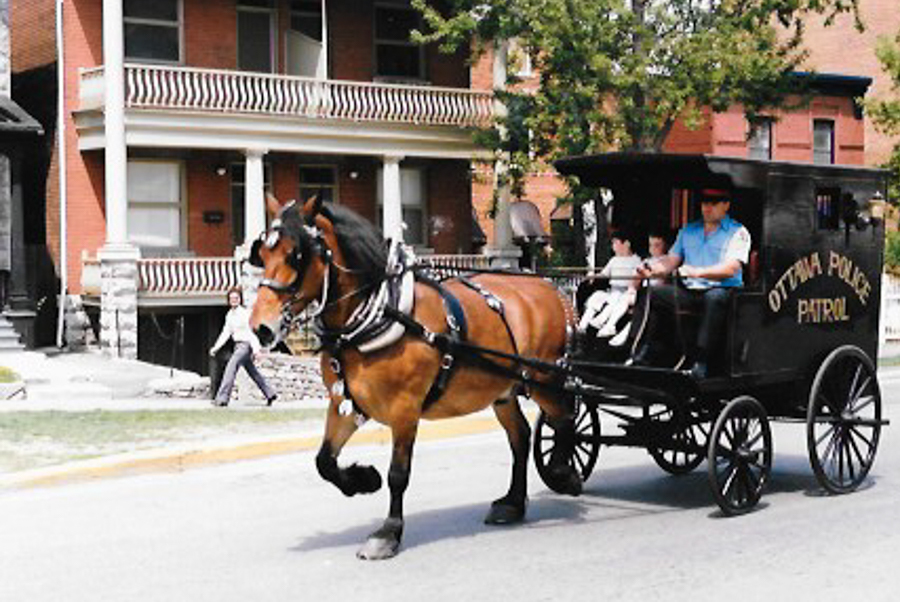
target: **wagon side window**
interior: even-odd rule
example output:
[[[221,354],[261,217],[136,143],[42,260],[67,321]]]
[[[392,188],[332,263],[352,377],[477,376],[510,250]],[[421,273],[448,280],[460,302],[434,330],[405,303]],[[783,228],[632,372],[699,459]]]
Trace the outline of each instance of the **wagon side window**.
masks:
[[[841,192],[839,188],[820,188],[816,190],[817,226],[818,230],[839,230],[841,212],[840,207]]]

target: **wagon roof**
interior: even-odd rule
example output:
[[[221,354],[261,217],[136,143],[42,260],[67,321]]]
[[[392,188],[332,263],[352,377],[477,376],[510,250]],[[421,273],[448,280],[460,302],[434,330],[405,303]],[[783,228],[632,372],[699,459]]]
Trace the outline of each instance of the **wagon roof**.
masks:
[[[885,170],[848,166],[818,165],[803,163],[765,161],[697,154],[631,153],[606,153],[602,154],[568,157],[557,161],[553,164],[562,175],[578,176],[583,185],[613,188],[628,186],[639,186],[644,183],[663,184],[686,188],[713,186],[728,188],[751,188],[764,187],[768,175],[778,173],[788,173],[813,177],[885,179]]]

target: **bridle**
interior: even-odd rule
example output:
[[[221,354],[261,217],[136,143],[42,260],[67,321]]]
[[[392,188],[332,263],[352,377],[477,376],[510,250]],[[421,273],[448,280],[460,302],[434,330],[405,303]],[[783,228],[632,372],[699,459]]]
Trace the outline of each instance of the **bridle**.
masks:
[[[305,224],[301,227],[309,242],[307,246],[310,252],[304,254],[302,245],[298,237],[285,232],[285,227],[280,219],[274,219],[270,230],[253,243],[250,255],[250,263],[258,267],[263,266],[259,251],[262,245],[274,250],[283,236],[293,239],[297,242],[284,261],[294,272],[294,278],[286,284],[271,278],[263,278],[258,286],[267,288],[279,295],[288,295],[287,299],[281,302],[280,308],[282,333],[285,334],[298,324],[303,324],[316,319],[328,308],[378,285],[381,281],[376,281],[355,289],[336,298],[329,300],[332,290],[332,266],[338,271],[350,274],[363,273],[363,270],[356,270],[342,265],[337,262],[320,229],[314,225]],[[313,257],[323,261],[325,271],[319,299],[310,301],[309,305],[315,304],[312,311],[295,313],[292,308],[306,297],[301,290],[305,274]]]

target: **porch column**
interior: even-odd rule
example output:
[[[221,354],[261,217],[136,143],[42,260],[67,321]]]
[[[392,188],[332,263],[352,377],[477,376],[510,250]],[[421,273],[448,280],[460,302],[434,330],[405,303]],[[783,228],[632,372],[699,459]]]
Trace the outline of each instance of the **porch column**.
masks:
[[[508,167],[506,161],[498,158],[494,166],[494,186],[497,196],[496,213],[494,219],[494,244],[486,250],[492,267],[505,268],[518,268],[518,260],[521,255],[521,249],[513,244],[513,236],[510,213],[510,187],[504,180],[508,172]],[[493,84],[494,90],[506,90],[508,49],[508,42],[502,42],[495,45],[493,49]],[[506,115],[506,108],[499,100],[495,100],[494,110],[497,115]],[[501,136],[505,135],[505,129],[501,127]]]
[[[266,229],[266,220],[264,170],[263,157],[268,151],[264,149],[248,149],[245,153],[245,230],[244,245],[249,250],[250,245]]]
[[[246,260],[249,255],[251,244],[266,229],[266,220],[264,166],[263,159],[268,150],[259,148],[245,150],[245,184],[244,217],[245,230],[244,243],[234,251],[236,258],[242,261],[242,284],[244,303],[247,307],[251,307],[255,301],[258,286],[261,276],[261,271],[249,264]]]
[[[128,358],[137,358],[137,262],[140,251],[128,242],[127,223],[127,154],[124,117],[124,35],[122,0],[103,0],[103,51],[105,86],[105,181],[106,243],[98,252],[101,266],[101,348],[109,355]]]
[[[399,166],[402,156],[383,156],[382,191],[382,220],[384,237],[388,239],[403,240],[403,227],[400,170]]]

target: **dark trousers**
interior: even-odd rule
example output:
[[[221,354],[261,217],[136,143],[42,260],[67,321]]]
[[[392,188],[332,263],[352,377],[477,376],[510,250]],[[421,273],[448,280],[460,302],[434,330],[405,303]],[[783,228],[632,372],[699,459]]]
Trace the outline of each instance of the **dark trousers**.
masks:
[[[696,361],[708,362],[712,356],[720,351],[725,338],[725,330],[728,307],[733,288],[720,287],[698,290],[688,289],[679,285],[666,284],[646,288],[636,310],[636,320],[645,326],[638,336],[638,345],[648,344],[652,347],[660,343],[669,342],[677,353],[693,356]],[[696,323],[697,316],[700,324],[696,329],[696,338],[690,337],[694,330],[691,326]],[[696,318],[685,322],[682,313]]]

